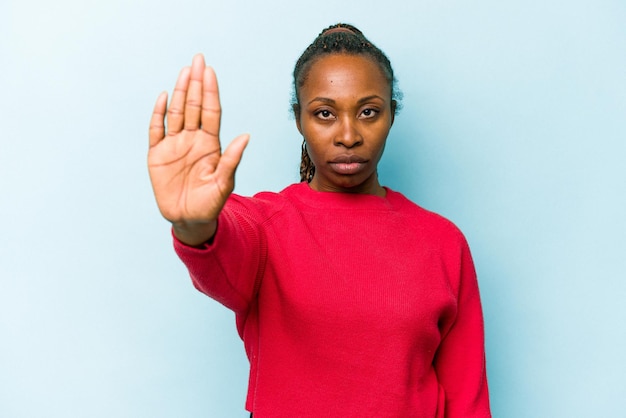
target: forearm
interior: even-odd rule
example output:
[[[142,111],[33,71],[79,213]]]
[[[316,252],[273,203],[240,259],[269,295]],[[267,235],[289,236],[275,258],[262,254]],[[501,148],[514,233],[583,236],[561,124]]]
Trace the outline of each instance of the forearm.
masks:
[[[174,236],[174,249],[187,268],[197,289],[216,300],[236,313],[241,313],[247,310],[255,292],[260,266],[264,264],[265,250],[265,240],[256,220],[248,218],[226,208],[221,213],[218,221],[219,225],[213,237],[194,246],[181,241],[172,229]],[[199,241],[205,237],[200,237],[195,242]]]

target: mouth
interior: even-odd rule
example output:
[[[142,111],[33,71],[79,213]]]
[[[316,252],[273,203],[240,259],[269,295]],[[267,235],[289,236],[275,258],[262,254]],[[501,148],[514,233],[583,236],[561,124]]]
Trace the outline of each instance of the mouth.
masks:
[[[328,162],[330,166],[337,174],[348,175],[355,174],[362,170],[365,166],[368,160],[364,158],[354,155],[342,155],[344,156],[339,156]]]

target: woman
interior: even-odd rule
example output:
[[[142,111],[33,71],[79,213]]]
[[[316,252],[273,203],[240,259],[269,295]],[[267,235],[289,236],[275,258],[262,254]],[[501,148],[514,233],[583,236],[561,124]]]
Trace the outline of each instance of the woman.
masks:
[[[294,111],[297,127],[304,139],[300,182],[278,193],[260,193],[251,198],[233,195],[234,174],[248,140],[246,134],[235,139],[222,154],[219,139],[220,107],[215,75],[199,55],[194,58],[191,68],[182,69],[168,109],[166,93],[158,97],[150,127],[149,169],[156,199],[163,216],[173,224],[174,248],[189,270],[195,287],[235,311],[238,329],[250,361],[250,378],[246,408],[258,417],[490,417],[484,357],[483,323],[477,283],[471,256],[463,235],[451,222],[408,201],[403,195],[380,185],[376,171],[397,109],[392,68],[387,57],[353,26],[340,24],[325,29],[299,58],[294,71]]]

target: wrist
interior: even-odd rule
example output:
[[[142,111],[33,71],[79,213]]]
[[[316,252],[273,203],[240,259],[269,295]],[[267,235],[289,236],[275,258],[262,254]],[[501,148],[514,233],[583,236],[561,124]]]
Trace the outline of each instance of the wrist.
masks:
[[[176,238],[184,244],[191,246],[200,246],[213,238],[217,228],[217,221],[215,220],[205,222],[173,222],[172,227],[173,233]]]

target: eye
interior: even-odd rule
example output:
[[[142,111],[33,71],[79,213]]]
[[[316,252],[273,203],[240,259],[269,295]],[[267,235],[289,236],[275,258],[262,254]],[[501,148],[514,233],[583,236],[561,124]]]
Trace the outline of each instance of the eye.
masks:
[[[323,120],[331,120],[335,117],[334,116],[331,111],[326,109],[324,109],[317,111],[315,114],[317,117]]]
[[[365,108],[361,113],[361,118],[367,119],[368,118],[372,118],[376,116],[380,112],[376,109],[372,108]]]

